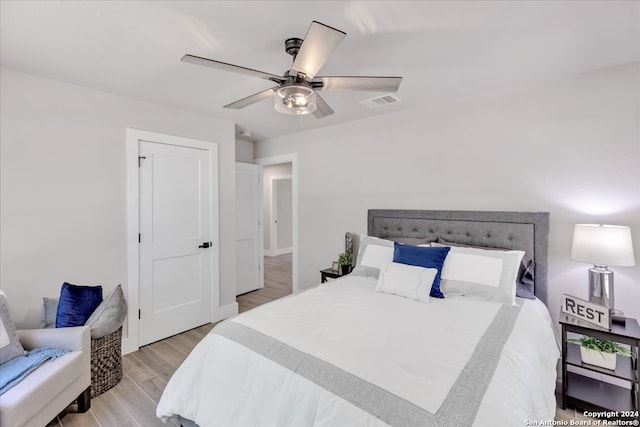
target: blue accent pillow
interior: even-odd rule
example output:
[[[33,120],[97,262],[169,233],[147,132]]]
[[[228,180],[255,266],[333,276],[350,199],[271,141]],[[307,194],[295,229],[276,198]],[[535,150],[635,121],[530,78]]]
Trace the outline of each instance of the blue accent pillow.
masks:
[[[55,328],[79,326],[83,326],[96,308],[102,303],[102,288],[100,285],[96,286],[79,286],[70,284],[66,282],[62,284],[56,316]]]
[[[442,267],[451,247],[424,247],[400,244],[396,242],[394,245],[394,254],[393,261],[399,263],[430,268],[436,268],[438,271],[431,287],[430,296],[437,298],[444,298],[444,294],[440,291],[440,283]]]

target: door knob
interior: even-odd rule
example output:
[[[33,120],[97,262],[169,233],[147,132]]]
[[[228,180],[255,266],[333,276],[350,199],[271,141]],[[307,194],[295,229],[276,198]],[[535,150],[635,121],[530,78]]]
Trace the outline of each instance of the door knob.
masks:
[[[212,242],[203,242],[202,245],[197,246],[200,248],[210,248],[208,247],[212,246]]]

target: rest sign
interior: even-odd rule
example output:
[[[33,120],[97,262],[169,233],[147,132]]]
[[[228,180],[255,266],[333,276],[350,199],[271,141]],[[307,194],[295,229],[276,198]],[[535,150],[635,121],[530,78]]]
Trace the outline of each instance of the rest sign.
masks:
[[[599,326],[610,330],[610,313],[609,308],[596,304],[568,295],[564,294],[562,300],[562,312],[573,316],[579,319]]]

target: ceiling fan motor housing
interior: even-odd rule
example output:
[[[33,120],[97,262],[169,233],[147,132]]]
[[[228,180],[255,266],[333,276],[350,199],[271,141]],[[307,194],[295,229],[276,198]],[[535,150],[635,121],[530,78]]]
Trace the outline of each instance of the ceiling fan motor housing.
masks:
[[[299,51],[302,45],[303,41],[303,39],[297,38],[290,38],[286,40],[285,41],[285,51],[295,59],[295,58]]]

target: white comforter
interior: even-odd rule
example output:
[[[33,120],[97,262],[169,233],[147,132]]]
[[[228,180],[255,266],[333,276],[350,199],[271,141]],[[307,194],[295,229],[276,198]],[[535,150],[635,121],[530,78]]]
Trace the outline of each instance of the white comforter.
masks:
[[[502,306],[497,303],[466,297],[448,296],[445,300],[433,299],[426,304],[391,295],[375,292],[375,279],[349,276],[302,293],[266,304],[229,320],[277,340],[302,353],[321,359],[367,383],[385,390],[397,398],[432,414],[437,413],[488,327]],[[171,378],[157,407],[157,416],[165,419],[177,414],[202,426],[374,426],[387,424],[367,411],[262,355],[221,335],[212,333],[203,339]],[[540,301],[523,300],[521,308],[474,418],[474,426],[523,426],[526,420],[553,419],[556,405],[554,395],[558,350],[547,309]]]

